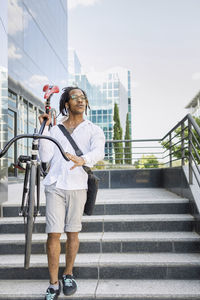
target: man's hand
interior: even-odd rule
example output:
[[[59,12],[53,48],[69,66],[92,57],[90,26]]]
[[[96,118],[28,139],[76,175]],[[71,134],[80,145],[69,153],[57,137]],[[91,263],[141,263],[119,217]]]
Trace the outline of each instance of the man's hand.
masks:
[[[79,166],[81,166],[85,164],[85,160],[81,157],[73,155],[69,154],[71,153],[67,153],[65,154],[67,158],[74,162],[74,165],[69,169],[71,170]]]
[[[38,116],[38,118],[41,125],[46,117],[47,120],[46,125],[47,126],[49,126],[51,123],[51,112],[49,112],[49,114],[44,113],[44,114]]]

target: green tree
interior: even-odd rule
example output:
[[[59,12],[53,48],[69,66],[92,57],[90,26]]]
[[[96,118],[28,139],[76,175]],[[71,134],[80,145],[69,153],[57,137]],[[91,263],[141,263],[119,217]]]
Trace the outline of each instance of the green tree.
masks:
[[[115,123],[114,124],[114,134],[113,139],[116,140],[122,140],[122,130],[120,122],[119,114],[119,110],[117,105],[115,102],[114,111],[114,118],[113,118]],[[122,142],[116,142],[115,144],[114,142],[115,159],[115,163],[118,164],[123,164],[123,146]]]
[[[175,130],[176,139],[172,139],[171,144],[172,159],[174,158],[181,159],[182,156],[181,151],[181,126]],[[192,136],[192,142],[194,146],[194,148],[192,148],[192,153],[197,163],[200,164],[200,159],[198,158],[198,154],[200,157],[200,149],[198,145],[199,142],[200,145],[200,138],[194,129],[192,129],[193,135],[195,136]],[[169,139],[162,141],[161,143],[164,148],[168,150],[170,149],[170,143]],[[184,130],[184,134],[185,140],[184,139],[185,147],[188,143],[188,128],[185,128]],[[185,160],[188,161],[189,155],[188,149],[187,148],[183,151],[185,151]],[[195,117],[193,116],[194,119],[199,127],[200,127],[200,117]],[[179,143],[177,142],[180,141]],[[195,151],[194,149],[195,147]]]
[[[132,162],[132,153],[131,142],[125,142],[124,155],[124,160],[125,164],[131,164]],[[130,140],[131,139],[130,134],[129,123],[128,114],[127,112],[126,119],[126,130],[124,139],[126,140]]]
[[[134,164],[135,168],[143,169],[144,168],[158,168],[159,164],[159,162],[155,155],[142,155],[142,158],[136,161],[135,162]]]

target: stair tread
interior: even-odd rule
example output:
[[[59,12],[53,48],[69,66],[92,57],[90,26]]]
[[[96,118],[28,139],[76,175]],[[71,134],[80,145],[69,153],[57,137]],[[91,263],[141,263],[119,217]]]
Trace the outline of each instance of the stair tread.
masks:
[[[74,298],[93,296],[96,294],[97,298],[102,296],[117,297],[134,296],[155,295],[161,296],[165,295],[182,296],[200,296],[200,280],[98,280],[81,280],[77,279],[78,289],[76,293],[73,297]],[[44,295],[45,291],[48,286],[48,280],[13,280],[15,281],[7,280],[0,280],[0,288],[1,292],[0,299],[3,299],[5,296],[14,298],[13,293],[9,290],[12,282],[12,289],[16,291],[14,295],[24,297],[26,294],[29,299],[40,296]],[[62,297],[62,291],[60,297]]]
[[[160,199],[158,198],[164,199],[168,198],[169,199],[183,199],[183,198],[163,188],[133,188],[135,189],[129,188],[121,188],[117,189],[116,188],[112,189],[99,189],[97,196],[97,203],[100,201],[105,201],[108,199],[137,199],[135,198],[141,199],[145,198]],[[8,186],[8,198],[10,203],[21,203],[21,199],[23,190],[23,181],[22,183],[10,184]],[[45,198],[43,182],[41,180],[41,203],[45,203]]]
[[[159,296],[168,295],[172,296],[173,295],[190,295],[188,296],[195,295],[200,295],[200,280],[100,280],[97,290],[97,295],[102,297],[105,296],[111,296],[124,297],[124,295],[135,296],[133,295],[138,295],[146,296],[150,295]]]
[[[200,266],[200,253],[162,253],[78,253],[76,259],[75,266],[83,266],[92,267],[100,265],[101,266],[159,266],[174,266],[183,265]],[[0,255],[0,268],[4,268],[23,267],[24,257],[23,253],[18,255]],[[47,267],[47,254],[32,254],[31,257],[31,267]],[[60,260],[60,264],[63,265],[65,261],[65,255],[61,253]]]
[[[200,241],[200,235],[195,232],[186,232],[181,232],[103,232],[105,233],[99,232],[95,233],[91,232],[85,232],[87,233],[81,232],[79,234],[79,240],[82,242],[88,242],[95,241],[99,242],[100,240],[105,241],[144,241]],[[21,243],[25,241],[25,236],[22,232],[22,234],[0,234],[0,244],[7,243]],[[42,233],[34,233],[32,237],[32,242],[45,242],[48,234]],[[63,233],[61,236],[61,241],[66,241],[66,234]]]
[[[191,221],[195,219],[192,215],[188,214],[148,214],[146,215],[101,215],[83,216],[83,222],[103,222],[101,221],[110,222],[116,222],[123,221],[121,222],[128,221],[184,221]],[[12,224],[13,223],[24,223],[24,221],[22,217],[8,217],[0,218],[0,224],[8,223]],[[45,221],[45,217],[37,217],[36,219],[36,223],[44,223]]]
[[[73,299],[79,298],[83,299],[89,296],[92,297],[96,295],[97,299],[101,297],[115,297],[119,299],[119,297],[123,298],[133,296],[157,296],[164,299],[164,296],[171,296],[170,300],[171,299],[175,299],[175,296],[185,296],[189,298],[193,296],[200,296],[200,280],[98,280],[83,280],[77,279],[78,289],[76,293],[73,297]],[[1,292],[0,299],[4,299],[6,295],[8,297],[13,297],[17,296],[20,298],[27,296],[27,299],[35,299],[44,295],[49,283],[47,280],[0,280],[0,288]],[[12,284],[12,290],[16,291],[14,296],[10,288]],[[62,291],[59,299],[63,296]]]
[[[96,205],[109,204],[142,204],[140,205],[147,204],[174,204],[189,203],[189,200],[185,198],[169,198],[159,199],[151,198],[133,199],[126,199],[120,198],[122,199],[113,199],[97,200]],[[5,202],[2,206],[3,207],[20,207],[21,204],[17,203],[9,203]],[[42,203],[41,206],[45,206],[45,203]]]

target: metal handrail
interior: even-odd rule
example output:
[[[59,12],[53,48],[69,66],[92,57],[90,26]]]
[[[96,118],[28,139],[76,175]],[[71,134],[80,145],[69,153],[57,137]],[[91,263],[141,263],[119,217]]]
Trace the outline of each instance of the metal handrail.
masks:
[[[199,170],[200,154],[198,150],[200,149],[200,143],[198,137],[200,138],[200,129],[198,125],[191,115],[192,114],[188,114],[180,121],[160,139],[143,139],[121,140],[106,140],[107,147],[106,158],[111,165],[115,158],[115,164],[131,164],[136,167],[143,165],[144,167],[144,162],[149,158],[141,156],[144,155],[151,155],[155,157],[158,161],[152,164],[155,166],[166,166],[173,167],[174,163],[180,160],[180,165],[184,166],[188,162],[189,174],[189,184],[193,184],[193,175],[196,178],[198,183],[200,182],[200,178],[198,182]],[[130,147],[127,147],[126,143],[131,143]],[[152,147],[152,143],[158,143]],[[117,155],[115,154],[118,149],[119,153]],[[143,164],[141,163],[141,159],[144,159]],[[143,150],[141,149],[148,149],[148,152]],[[137,148],[137,152],[132,151]],[[129,153],[131,157],[127,157]],[[194,164],[196,168],[193,168],[193,164]],[[160,157],[157,157],[158,153]],[[129,152],[128,149],[130,149],[130,154]],[[157,144],[161,145],[160,147]],[[156,151],[159,148],[161,149]],[[134,163],[137,162],[137,165]],[[139,155],[142,157],[138,157]],[[146,162],[145,166],[147,166]]]

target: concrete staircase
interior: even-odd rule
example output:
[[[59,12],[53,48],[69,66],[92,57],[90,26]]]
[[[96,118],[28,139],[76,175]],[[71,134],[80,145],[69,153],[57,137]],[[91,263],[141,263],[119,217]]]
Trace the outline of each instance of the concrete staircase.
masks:
[[[89,300],[93,299],[106,300],[110,299],[159,300],[179,299],[184,300],[200,299],[200,236],[193,231],[194,219],[190,213],[188,200],[181,198],[174,194],[163,189],[115,189],[99,190],[98,199],[94,216],[83,216],[83,229],[80,235],[80,248],[75,264],[74,273],[78,283],[78,292],[72,297],[65,297],[62,293],[58,299],[74,299]],[[31,261],[31,267],[28,271],[23,269],[24,251],[24,244],[23,221],[18,215],[18,204],[8,204],[3,207],[3,216],[0,220],[0,299],[9,300],[14,299],[21,300],[36,299],[34,300],[44,299],[45,291],[48,285],[48,274],[46,252],[46,234],[44,234],[45,218],[41,217],[37,218],[34,230]],[[62,247],[60,276],[64,267],[64,247],[65,235],[61,237]],[[45,214],[45,206],[42,206],[42,214]]]

